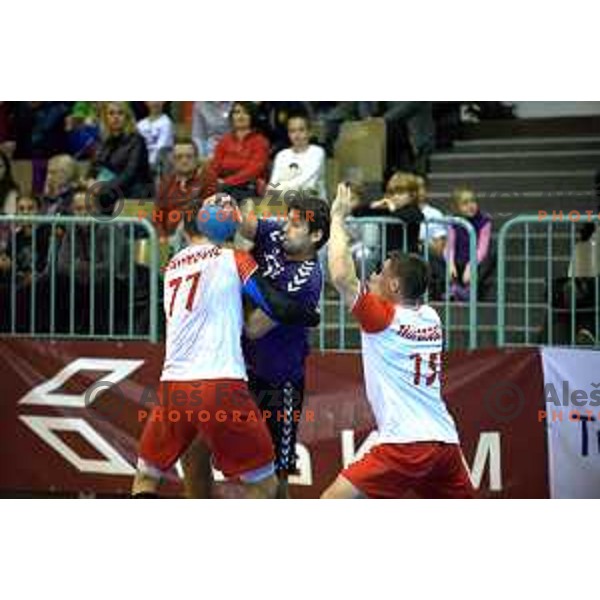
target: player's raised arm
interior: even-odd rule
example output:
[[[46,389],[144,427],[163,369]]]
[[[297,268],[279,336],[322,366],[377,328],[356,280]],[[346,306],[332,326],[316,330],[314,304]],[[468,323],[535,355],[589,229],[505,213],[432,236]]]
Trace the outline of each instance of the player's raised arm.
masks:
[[[343,298],[346,304],[350,306],[354,303],[359,290],[359,283],[348,240],[348,236],[345,226],[345,219],[351,214],[351,189],[346,183],[338,185],[336,198],[332,206],[331,215],[331,231],[328,252],[328,259],[330,276],[333,284]]]

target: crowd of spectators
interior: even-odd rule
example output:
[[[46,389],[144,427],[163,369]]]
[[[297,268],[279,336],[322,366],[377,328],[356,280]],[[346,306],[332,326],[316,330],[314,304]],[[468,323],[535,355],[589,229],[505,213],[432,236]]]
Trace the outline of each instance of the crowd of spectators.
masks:
[[[385,197],[372,201],[361,193],[361,182],[356,183],[356,217],[390,216],[399,222],[386,228],[388,249],[427,250],[434,275],[434,296],[464,298],[469,286],[468,268],[464,264],[464,238],[435,223],[425,225],[423,220],[439,218],[442,214],[428,203],[425,182],[431,151],[452,142],[461,119],[476,118],[484,103],[380,102],[193,102],[187,135],[177,135],[178,103],[157,101],[139,102],[0,102],[0,214],[86,215],[93,211],[107,215],[113,211],[117,198],[152,200],[158,238],[175,246],[180,232],[178,214],[220,191],[239,199],[263,196],[268,189],[311,193],[327,198],[327,158],[332,156],[344,121],[383,118],[386,134]],[[90,256],[90,227],[78,224],[73,230],[62,228],[17,223],[15,228],[0,223],[0,292],[5,297],[14,281],[26,295],[35,276],[41,294],[47,293],[50,266],[55,271],[59,286],[71,286],[70,277],[75,277],[77,297],[85,299],[92,269],[98,286],[106,285],[110,253],[112,285],[126,285],[125,262],[130,253],[124,233],[113,227],[109,253],[108,226],[95,228],[96,256]],[[472,198],[469,203],[457,200],[455,212],[471,220],[483,240],[487,239],[487,222]],[[18,162],[30,164],[30,189],[21,189],[13,168]],[[478,259],[488,260],[483,241],[478,246]],[[452,274],[452,289],[444,285],[446,269]],[[148,281],[137,267],[133,279]],[[361,252],[369,252],[368,245],[363,243]]]
[[[381,226],[362,226],[355,228],[353,252],[359,271],[370,272],[382,262],[382,251],[395,249],[424,255],[430,264],[432,279],[430,298],[438,301],[446,298],[458,301],[470,300],[471,281],[469,264],[470,242],[466,229],[460,224],[446,225],[443,212],[429,203],[425,178],[415,173],[397,172],[387,182],[383,198],[372,201],[362,195],[359,185],[355,190],[353,215],[359,223],[361,218],[385,217],[390,224],[386,226],[384,240]],[[459,217],[472,225],[476,235],[476,252],[478,267],[477,297],[482,301],[490,298],[490,286],[495,266],[494,254],[491,242],[492,218],[480,209],[474,190],[464,187],[454,192],[449,216]]]

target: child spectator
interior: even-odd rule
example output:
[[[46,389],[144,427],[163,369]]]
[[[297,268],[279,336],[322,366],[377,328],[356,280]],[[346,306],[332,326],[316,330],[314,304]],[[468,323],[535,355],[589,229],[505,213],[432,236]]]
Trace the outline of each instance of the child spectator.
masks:
[[[81,160],[90,159],[93,157],[100,139],[99,113],[98,106],[101,103],[95,102],[79,101],[75,103],[71,112],[66,118],[65,125],[65,129],[67,133],[68,153],[76,159]]]
[[[481,212],[474,193],[471,189],[464,187],[456,190],[453,195],[452,204],[454,213],[468,221],[474,228],[477,238],[476,258],[478,266],[478,299],[484,299],[487,295],[494,264],[491,250],[492,222],[490,215]],[[466,301],[470,298],[470,286],[471,280],[469,236],[465,228],[454,225],[449,228],[448,249],[447,247],[448,263],[452,283],[450,294],[455,300]]]
[[[269,185],[283,192],[287,190],[304,191],[312,191],[317,194],[319,198],[326,199],[325,169],[326,165],[326,158],[325,151],[318,145],[310,144],[311,132],[310,122],[308,116],[302,115],[291,115],[286,123],[291,147],[281,151],[276,155]]]
[[[198,150],[192,138],[181,138],[175,141],[173,154],[174,166],[174,173],[164,177],[160,182],[158,198],[158,206],[155,215],[155,223],[162,241],[173,235],[182,219],[183,212],[203,197],[204,180],[200,171],[198,161]],[[180,213],[176,218],[172,216],[174,212]]]
[[[173,123],[169,116],[164,113],[164,102],[160,101],[147,101],[148,116],[137,123],[137,131],[142,135],[145,140],[148,153],[149,162],[150,166],[154,172],[159,170],[161,161],[164,151],[173,147],[174,135],[174,128]]]
[[[203,159],[212,159],[216,146],[222,137],[229,131],[230,127],[229,115],[232,108],[233,102],[229,101],[194,101],[192,120],[192,137],[198,149],[199,156]]]
[[[90,170],[90,177],[98,181],[111,183],[110,187],[115,187],[127,199],[143,199],[153,194],[153,185],[148,160],[148,155],[144,138],[137,133],[132,111],[126,102],[103,102],[101,117],[102,140]],[[110,198],[101,198],[100,203],[104,211],[111,210],[115,200],[112,193]]]
[[[306,116],[310,122],[312,110],[310,103],[298,101],[258,101],[254,103],[256,107],[256,119],[255,126],[269,141],[271,149],[271,157],[289,146],[288,122],[291,115],[299,115]]]
[[[392,224],[384,225],[386,232],[386,247],[382,249],[386,254],[394,250],[414,253],[418,251],[418,246],[420,226],[424,218],[418,207],[417,196],[417,186],[416,179],[412,174],[397,172],[388,181],[384,198],[374,202],[365,208],[360,208],[354,211],[354,216],[366,218],[381,217],[393,218],[398,221],[398,225]]]
[[[260,196],[264,191],[266,179],[266,171],[269,158],[269,143],[265,136],[255,130],[256,106],[251,102],[235,101],[229,116],[231,131],[223,136],[217,145],[214,156],[207,169],[207,187],[205,191],[205,197],[211,196],[218,192],[228,193],[238,201],[243,202],[246,198]]]

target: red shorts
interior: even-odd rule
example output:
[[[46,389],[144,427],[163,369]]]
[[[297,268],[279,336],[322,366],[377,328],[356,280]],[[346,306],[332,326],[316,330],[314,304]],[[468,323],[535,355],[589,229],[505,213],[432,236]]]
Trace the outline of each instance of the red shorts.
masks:
[[[342,472],[342,476],[351,482],[355,487],[369,498],[380,499],[404,498],[410,491],[423,498],[447,498],[458,499],[476,497],[459,445],[439,443],[414,443],[412,444],[384,444],[376,446],[360,460],[350,466]]]
[[[188,382],[161,382],[158,392],[159,403],[154,406],[146,421],[139,445],[139,458],[162,471],[169,470],[187,449],[198,434],[212,453],[215,465],[227,478],[235,478],[269,465],[274,459],[273,444],[267,427],[248,390],[246,381],[225,379]]]

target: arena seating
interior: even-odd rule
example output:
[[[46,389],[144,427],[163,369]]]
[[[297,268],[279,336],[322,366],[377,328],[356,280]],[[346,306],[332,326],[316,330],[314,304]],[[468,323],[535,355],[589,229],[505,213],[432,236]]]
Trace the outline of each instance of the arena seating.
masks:
[[[542,211],[597,211],[598,202],[594,192],[594,175],[600,165],[600,121],[595,118],[564,118],[560,119],[510,121],[476,124],[466,128],[463,139],[456,141],[451,151],[433,153],[429,183],[431,202],[439,207],[447,209],[452,191],[459,185],[468,185],[477,191],[481,207],[494,217],[494,243],[502,225],[515,216],[522,214],[536,215]],[[548,249],[546,228],[531,228],[528,261],[529,280],[527,298],[525,292],[525,237],[517,230],[508,237],[506,277],[507,307],[506,342],[513,345],[546,341],[545,337]],[[343,334],[347,349],[359,349],[359,332],[350,319],[346,319],[346,332],[339,333],[340,310],[338,297],[330,292],[325,300],[325,348],[338,348]],[[571,245],[571,228],[567,224],[556,226],[552,241],[554,278],[567,277],[572,258]],[[497,342],[497,303],[493,301],[478,303],[478,332],[479,346],[495,346]],[[468,305],[454,302],[450,307],[450,347],[466,347],[469,333]],[[320,341],[316,332],[312,341],[317,348]],[[445,318],[443,303],[437,307]]]

